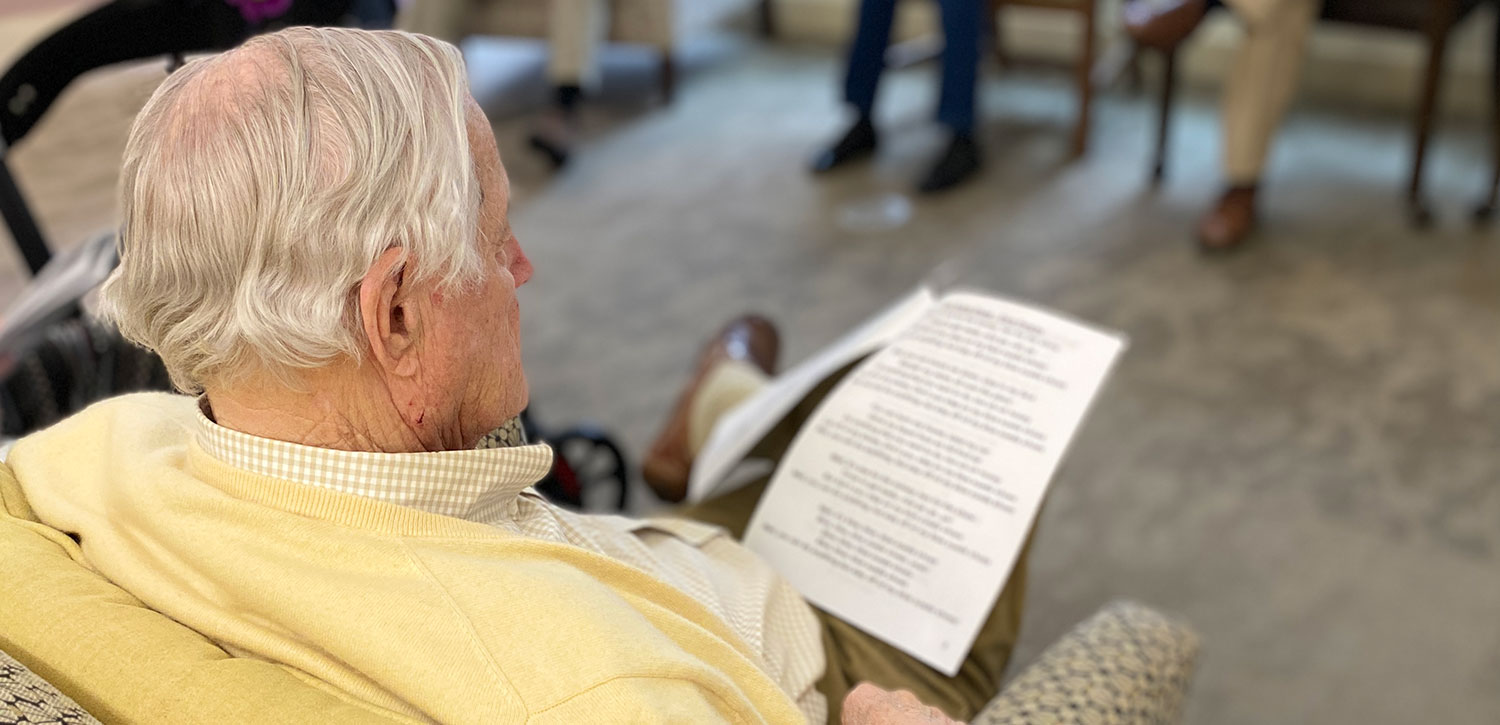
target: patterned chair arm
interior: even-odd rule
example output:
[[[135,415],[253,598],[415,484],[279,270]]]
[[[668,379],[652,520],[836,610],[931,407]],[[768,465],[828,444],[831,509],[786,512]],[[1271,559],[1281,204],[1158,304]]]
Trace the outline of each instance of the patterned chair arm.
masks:
[[[1132,723],[1170,724],[1178,722],[1193,672],[1199,644],[1198,637],[1190,628],[1142,605],[1129,602],[1114,602],[1071,631],[1047,650],[973,719],[971,725],[1070,724],[1109,725]]]
[[[5,653],[0,650],[0,725],[100,725],[98,721],[65,695]]]

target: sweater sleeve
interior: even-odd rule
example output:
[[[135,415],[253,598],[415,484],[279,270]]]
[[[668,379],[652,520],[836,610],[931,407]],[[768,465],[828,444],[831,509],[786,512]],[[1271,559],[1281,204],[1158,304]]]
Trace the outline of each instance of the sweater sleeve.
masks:
[[[528,725],[546,725],[587,722],[620,722],[661,724],[740,723],[745,721],[742,715],[730,709],[729,705],[710,692],[687,680],[647,677],[621,677],[602,683],[547,709],[533,714],[528,721]]]

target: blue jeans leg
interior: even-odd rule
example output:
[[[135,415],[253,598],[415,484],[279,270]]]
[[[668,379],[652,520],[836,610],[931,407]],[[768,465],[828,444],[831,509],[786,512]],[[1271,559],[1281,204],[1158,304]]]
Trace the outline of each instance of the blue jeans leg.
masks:
[[[942,57],[942,75],[940,99],[937,117],[940,122],[950,127],[955,133],[971,134],[975,124],[975,99],[981,30],[987,4],[981,0],[939,0],[941,19],[945,39]]]
[[[869,116],[873,111],[877,87],[884,68],[884,57],[890,38],[894,17],[896,0],[862,0],[859,6],[857,28],[849,53],[845,90],[845,100],[863,116]]]

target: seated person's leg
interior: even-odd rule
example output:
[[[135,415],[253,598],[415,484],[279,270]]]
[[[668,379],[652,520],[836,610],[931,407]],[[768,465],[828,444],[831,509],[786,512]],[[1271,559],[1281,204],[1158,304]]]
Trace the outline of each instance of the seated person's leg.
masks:
[[[743,538],[750,518],[771,477],[767,475],[728,493],[678,510],[679,515],[719,526],[727,530],[737,539]],[[803,425],[826,396],[857,363],[857,361],[836,372],[816,386],[760,440],[747,456],[748,459],[778,460],[788,449]]]
[[[577,108],[584,88],[596,85],[598,72],[595,56],[598,47],[602,44],[608,24],[607,6],[600,0],[550,0],[549,27],[549,55],[548,76],[554,88],[553,104],[540,120],[530,138],[530,145],[545,156],[556,168],[565,165],[576,142],[577,132]]]
[[[944,48],[942,56],[942,83],[937,119],[950,131],[949,144],[919,185],[921,192],[935,192],[950,188],[967,179],[979,170],[981,163],[980,150],[974,138],[975,114],[974,110],[981,27],[987,13],[987,3],[976,0],[939,0],[944,36]]]
[[[951,718],[966,722],[1000,692],[1005,670],[1018,638],[1022,618],[1033,529],[991,613],[981,627],[974,644],[955,677],[950,678],[893,646],[815,607],[815,612],[823,627],[824,648],[828,661],[826,672],[818,687],[829,703],[829,723],[838,722],[840,705],[845,694],[861,682],[869,682],[888,690],[910,690],[924,704],[938,707]]]
[[[1224,165],[1226,189],[1216,205],[1201,222],[1198,229],[1199,242],[1208,249],[1230,249],[1244,242],[1254,227],[1256,195],[1272,139],[1294,95],[1309,32],[1321,3],[1317,0],[1230,0],[1229,4],[1244,20],[1248,32],[1226,82],[1223,104]]]
[[[856,112],[856,119],[836,143],[818,154],[811,163],[814,172],[824,172],[868,155],[876,149],[877,139],[872,118],[877,89],[885,64],[885,54],[889,41],[894,18],[896,0],[861,0],[856,32],[849,51],[843,100]]]
[[[676,503],[685,497],[692,462],[719,417],[740,402],[754,394],[774,372],[779,354],[779,337],[772,322],[751,314],[728,322],[701,350],[693,376],[681,392],[661,431],[648,451],[642,466],[643,476],[659,497]]]
[[[968,719],[997,694],[1020,628],[1030,545],[1029,538],[998,600],[956,676],[950,678],[892,646],[815,607],[822,628],[827,670],[818,687],[829,703],[829,722],[838,723],[843,697],[860,682],[871,682],[887,690],[910,690],[922,703],[939,707],[952,718]],[[756,371],[773,372],[774,364],[748,365],[751,339],[758,340],[759,359],[774,361],[774,329],[756,317],[753,328],[741,320],[731,323],[701,353],[697,374],[684,391],[664,432],[652,449],[670,448],[679,440],[690,440],[686,448],[695,454],[717,417],[752,394],[766,381]],[[678,515],[723,527],[737,539],[743,538],[749,520],[770,480],[769,475],[723,495],[679,510]],[[857,363],[842,368],[815,387],[756,446],[747,457],[778,460],[824,398]],[[693,430],[693,435],[675,434],[674,430]],[[691,468],[691,453],[686,453],[685,468]],[[729,354],[737,346],[745,353]]]

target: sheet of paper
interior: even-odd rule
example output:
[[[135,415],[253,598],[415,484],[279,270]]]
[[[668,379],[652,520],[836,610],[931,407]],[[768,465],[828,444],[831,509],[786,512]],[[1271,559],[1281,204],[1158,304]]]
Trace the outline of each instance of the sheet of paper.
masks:
[[[1058,463],[1124,344],[1121,338],[1024,305],[974,293],[954,293],[943,298],[909,330],[846,377],[809,420],[782,461],[749,526],[745,541],[815,604],[952,676],[966,655],[1012,569]]]
[[[694,502],[732,490],[734,482],[743,483],[749,479],[741,477],[730,479],[729,474],[761,438],[814,387],[838,369],[886,344],[904,331],[934,304],[934,294],[923,286],[892,305],[817,354],[778,376],[754,396],[725,414],[716,425],[695,461],[689,483],[688,500]]]

